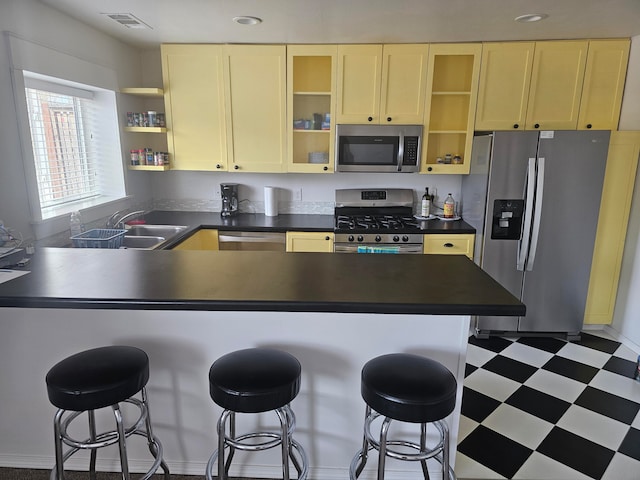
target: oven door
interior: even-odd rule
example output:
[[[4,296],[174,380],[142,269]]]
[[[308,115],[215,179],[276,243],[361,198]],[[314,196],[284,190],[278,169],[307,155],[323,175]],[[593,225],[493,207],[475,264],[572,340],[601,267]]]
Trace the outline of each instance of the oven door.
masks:
[[[419,244],[405,244],[401,245],[393,244],[378,244],[372,245],[364,244],[334,244],[334,253],[354,253],[377,254],[423,254],[423,246]]]

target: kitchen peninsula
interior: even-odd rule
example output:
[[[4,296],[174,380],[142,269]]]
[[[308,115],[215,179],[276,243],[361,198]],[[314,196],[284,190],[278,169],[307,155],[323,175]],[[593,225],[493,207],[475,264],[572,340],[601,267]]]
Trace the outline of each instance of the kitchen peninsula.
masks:
[[[29,266],[31,273],[0,285],[0,359],[4,366],[0,380],[0,400],[2,404],[0,454],[4,465],[50,468],[53,463],[51,422],[55,408],[48,404],[43,375],[57,360],[83,349],[106,344],[130,344],[145,349],[150,357],[151,375],[148,387],[156,433],[163,443],[167,460],[174,473],[202,474],[208,457],[215,446],[215,419],[219,412],[208,396],[207,370],[213,361],[226,352],[255,345],[285,349],[298,357],[304,369],[301,392],[292,405],[297,415],[297,438],[310,455],[310,478],[345,478],[352,455],[359,448],[364,405],[360,395],[360,369],[367,360],[379,354],[397,351],[427,355],[445,364],[459,380],[456,411],[450,416],[452,453],[457,441],[470,315],[523,315],[526,307],[463,255],[344,255],[317,253],[168,251],[69,249],[39,249]],[[278,476],[278,457],[249,457],[240,462],[233,476],[268,477]],[[389,478],[419,478],[422,473],[410,464],[391,468]],[[130,455],[133,470],[143,470],[144,445],[134,443]],[[98,469],[108,470],[117,468],[111,457],[99,457]],[[87,469],[83,461],[71,459],[70,468]],[[259,422],[270,425],[274,420],[267,416]]]

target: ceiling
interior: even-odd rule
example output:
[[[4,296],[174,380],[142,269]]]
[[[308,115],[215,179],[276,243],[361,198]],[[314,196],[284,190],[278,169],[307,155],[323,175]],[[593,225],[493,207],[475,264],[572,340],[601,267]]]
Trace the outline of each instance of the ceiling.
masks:
[[[640,0],[305,0],[39,0],[46,4],[129,44],[143,48],[156,47],[161,43],[417,43],[552,39],[627,37],[640,35]],[[152,29],[130,29],[107,17],[103,13],[131,13]],[[548,16],[545,20],[534,23],[517,23],[514,17],[539,12]],[[255,26],[238,25],[231,18],[241,15],[260,17],[264,22]]]

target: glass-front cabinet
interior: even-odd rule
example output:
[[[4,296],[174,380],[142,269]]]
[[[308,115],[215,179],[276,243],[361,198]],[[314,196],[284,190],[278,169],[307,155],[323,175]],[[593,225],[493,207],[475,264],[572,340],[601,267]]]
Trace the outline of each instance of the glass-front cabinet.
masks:
[[[334,157],[335,119],[334,115],[335,101],[337,45],[288,45],[287,50],[287,83],[288,163],[287,170],[291,172],[312,173],[332,173],[334,169]]]

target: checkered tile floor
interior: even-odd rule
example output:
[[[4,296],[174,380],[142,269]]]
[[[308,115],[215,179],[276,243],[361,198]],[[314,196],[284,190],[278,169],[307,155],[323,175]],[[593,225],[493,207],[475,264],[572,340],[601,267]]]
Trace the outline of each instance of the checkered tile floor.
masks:
[[[640,480],[640,382],[633,379],[637,354],[619,343],[599,334],[583,333],[580,343],[548,338],[492,339],[482,340],[471,337],[468,352],[456,462],[456,474],[461,479],[581,480],[585,479]]]

